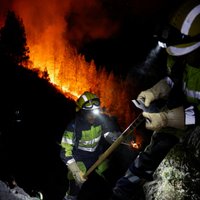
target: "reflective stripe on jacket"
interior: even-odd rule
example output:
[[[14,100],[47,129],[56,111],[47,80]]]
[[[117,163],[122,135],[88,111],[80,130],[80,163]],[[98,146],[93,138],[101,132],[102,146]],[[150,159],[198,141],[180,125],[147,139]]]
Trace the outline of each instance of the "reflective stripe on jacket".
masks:
[[[76,119],[69,123],[63,135],[61,142],[61,146],[62,148],[60,154],[61,158],[66,165],[73,157],[76,161],[83,161],[88,167],[92,163],[98,159],[99,155],[103,153],[105,151],[109,144],[104,138],[104,134],[108,132],[111,134],[116,131],[119,131],[119,128],[117,124],[114,120],[114,118],[110,118],[109,116],[102,114],[97,118],[96,118],[93,124],[90,124],[83,116],[79,115],[76,116]]]
[[[183,87],[184,93],[186,97],[188,102],[198,105],[197,106],[200,111],[200,68],[193,67],[187,64],[184,71],[183,78]]]
[[[195,67],[188,64],[187,61],[187,57],[186,59],[182,58],[178,58],[178,60],[176,57],[168,56],[168,60],[167,65],[171,76],[175,81],[179,80],[178,83],[180,83],[180,89],[179,86],[177,91],[176,89],[174,93],[175,95],[176,93],[175,102],[179,99],[185,99],[181,101],[184,102],[185,112],[185,123],[186,125],[199,124],[200,116],[199,117],[200,109],[200,65],[199,67],[197,63],[195,63]],[[183,96],[178,90],[181,89],[183,93]]]
[[[96,126],[92,125],[89,130],[82,130],[81,133],[81,137],[78,142],[78,146],[77,148],[81,150],[90,152],[94,152],[98,145],[101,138],[102,130],[101,124]],[[72,156],[72,151],[75,146],[76,139],[75,138],[75,133],[67,130],[64,133],[61,143],[61,145],[65,150],[65,157]]]

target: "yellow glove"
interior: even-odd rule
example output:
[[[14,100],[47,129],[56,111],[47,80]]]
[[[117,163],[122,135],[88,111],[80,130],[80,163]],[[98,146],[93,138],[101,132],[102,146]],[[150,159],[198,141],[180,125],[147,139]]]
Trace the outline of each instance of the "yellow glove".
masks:
[[[151,113],[143,112],[143,116],[147,119],[146,122],[146,127],[147,129],[157,131],[162,128],[167,127],[171,127],[179,129],[184,129],[185,126],[184,111],[183,107],[179,107],[177,108],[163,112],[157,113]]]
[[[78,186],[79,184],[80,188],[82,185],[86,180],[84,177],[84,173],[80,170],[76,162],[74,161],[72,162],[71,162],[67,165],[69,170],[71,171],[74,178]]]
[[[171,89],[169,85],[168,85],[166,80],[164,79],[161,80],[151,88],[147,90],[143,91],[138,95],[137,99],[141,101],[143,101],[145,106],[148,107],[152,101],[157,100],[155,99],[163,98],[168,95]]]

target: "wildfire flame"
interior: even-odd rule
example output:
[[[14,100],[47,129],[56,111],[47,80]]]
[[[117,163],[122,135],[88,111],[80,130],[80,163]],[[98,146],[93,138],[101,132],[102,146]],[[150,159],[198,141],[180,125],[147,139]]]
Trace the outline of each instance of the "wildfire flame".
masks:
[[[131,143],[130,143],[133,149],[139,149],[139,143],[138,145],[135,141],[131,141]]]
[[[104,38],[108,37],[117,30],[117,25],[106,18],[104,12],[102,12],[100,1],[92,0],[79,1],[79,3],[69,0],[53,0],[50,2],[47,0],[42,1],[40,0],[29,1],[25,0],[14,0],[11,7],[23,21],[26,33],[28,46],[30,50],[30,59],[32,64],[27,67],[30,69],[38,69],[41,71],[47,71],[51,83],[55,85],[68,97],[69,96],[75,100],[85,91],[91,91],[95,93],[100,97],[102,106],[106,108],[108,113],[117,116],[120,125],[123,128],[127,127],[135,117],[135,115],[130,107],[131,98],[129,95],[127,88],[127,82],[116,77],[112,72],[108,73],[104,67],[96,68],[94,61],[86,62],[84,55],[79,55],[70,41],[75,40],[81,43],[82,39],[86,36],[90,38]],[[88,9],[92,10],[92,17],[88,15]],[[74,26],[72,22],[76,23]]]

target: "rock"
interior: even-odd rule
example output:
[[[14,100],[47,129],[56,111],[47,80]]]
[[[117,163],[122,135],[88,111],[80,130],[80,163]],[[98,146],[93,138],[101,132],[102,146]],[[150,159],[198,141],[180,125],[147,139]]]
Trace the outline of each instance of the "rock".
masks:
[[[187,200],[185,199],[192,200],[200,200],[200,192],[199,188],[200,182],[200,158],[199,154],[200,148],[200,127],[198,126],[183,142],[178,144],[173,148],[171,150],[160,164],[154,174],[154,180],[150,182],[145,183],[144,189],[146,200]]]

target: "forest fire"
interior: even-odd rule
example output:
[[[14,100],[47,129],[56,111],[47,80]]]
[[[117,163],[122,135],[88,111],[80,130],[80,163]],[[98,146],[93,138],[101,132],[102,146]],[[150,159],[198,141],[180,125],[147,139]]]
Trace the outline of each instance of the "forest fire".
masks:
[[[30,52],[30,63],[27,67],[32,70],[36,69],[47,74],[49,81],[59,89],[67,96],[75,100],[85,91],[91,91],[95,93],[100,97],[102,107],[106,109],[107,113],[116,116],[122,129],[126,128],[132,120],[136,117],[135,114],[130,107],[131,103],[131,98],[126,80],[116,77],[111,71],[109,74],[104,66],[96,67],[94,61],[88,62],[85,59],[84,55],[80,55],[70,41],[75,39],[80,43],[85,36],[85,32],[89,32],[89,37],[93,39],[98,38],[105,38],[110,36],[117,29],[117,25],[108,20],[101,11],[101,7],[100,3],[94,0],[92,1],[88,1],[88,7],[84,8],[86,4],[75,5],[72,1],[61,1],[53,0],[50,5],[48,1],[43,1],[41,5],[39,1],[30,2],[28,1],[22,0],[20,1],[13,1],[12,8],[23,21],[25,27],[27,42]],[[93,16],[96,11],[102,15],[97,19],[92,20],[86,14],[87,9],[93,10]],[[76,30],[76,26],[72,26],[71,23],[81,24],[82,30],[79,25]],[[80,17],[76,18],[72,17],[74,13]],[[93,22],[96,20],[100,23]],[[75,34],[76,38],[72,38]]]

